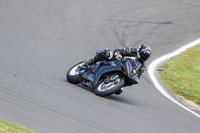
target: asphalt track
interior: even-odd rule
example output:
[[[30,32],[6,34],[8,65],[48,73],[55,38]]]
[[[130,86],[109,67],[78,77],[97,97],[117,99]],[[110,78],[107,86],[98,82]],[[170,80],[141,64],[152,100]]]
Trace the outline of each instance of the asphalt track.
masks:
[[[169,100],[165,97],[155,88],[146,71],[141,80],[140,84],[130,87],[126,87],[124,93],[119,96],[114,95],[104,98],[98,97],[90,90],[66,82],[65,75],[68,69],[74,64],[82,60],[88,59],[92,57],[97,49],[108,48],[112,50],[126,46],[138,47],[142,43],[148,44],[152,49],[153,53],[147,64],[159,57],[168,53],[172,52],[182,46],[200,37],[200,2],[197,0],[167,0],[163,1],[157,0],[145,0],[141,1],[137,0],[52,0],[1,0],[0,3],[0,103],[0,118],[20,125],[41,133],[106,133],[189,133],[199,133],[200,129],[200,119]]]

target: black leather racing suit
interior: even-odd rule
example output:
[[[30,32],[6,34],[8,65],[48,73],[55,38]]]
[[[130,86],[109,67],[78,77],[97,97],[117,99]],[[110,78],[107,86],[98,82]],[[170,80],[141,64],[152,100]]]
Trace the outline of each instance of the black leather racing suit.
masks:
[[[127,56],[136,57],[137,60],[137,49],[135,48],[125,47],[127,48],[119,49],[115,49],[113,53],[108,50],[97,50],[96,55],[91,59],[85,63],[86,66],[91,65],[99,61],[105,60],[109,60],[116,59],[116,53],[118,53],[123,56]],[[136,70],[138,78],[138,82],[137,79],[135,83],[136,85],[139,81],[140,76],[143,74],[146,69],[146,65],[145,61],[144,61],[140,59],[138,60],[141,64],[141,67],[138,68],[138,70]]]

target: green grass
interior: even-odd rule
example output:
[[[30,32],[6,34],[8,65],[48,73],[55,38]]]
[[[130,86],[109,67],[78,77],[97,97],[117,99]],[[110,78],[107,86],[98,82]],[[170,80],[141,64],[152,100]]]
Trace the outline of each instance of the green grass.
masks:
[[[187,51],[184,52],[172,58],[167,60],[163,66],[161,66],[157,69],[159,73],[160,78],[164,85],[169,91],[170,93],[183,96],[184,97],[187,99],[191,100],[200,106],[200,45],[195,46],[197,47],[187,48]]]
[[[0,133],[36,133],[36,132],[31,131],[25,128],[19,126],[15,124],[4,121],[0,119]]]

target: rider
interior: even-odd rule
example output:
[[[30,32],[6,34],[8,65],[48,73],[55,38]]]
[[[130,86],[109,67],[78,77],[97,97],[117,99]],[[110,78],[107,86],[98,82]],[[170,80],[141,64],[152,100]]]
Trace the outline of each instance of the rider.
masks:
[[[146,66],[145,61],[149,58],[151,54],[151,50],[149,46],[145,44],[143,44],[139,46],[138,49],[134,48],[128,47],[121,49],[115,49],[113,53],[108,49],[105,50],[101,49],[96,51],[96,55],[92,58],[86,62],[85,62],[84,66],[86,66],[86,67],[94,64],[99,61],[106,60],[110,60],[114,59],[121,60],[123,56],[128,56],[135,57],[135,59],[141,63],[141,66],[137,68],[138,69],[134,71],[135,73],[136,74],[132,77],[130,78],[134,81],[134,85],[135,84],[139,83],[140,76],[143,74],[146,69]],[[121,94],[123,92],[122,90],[117,94]]]

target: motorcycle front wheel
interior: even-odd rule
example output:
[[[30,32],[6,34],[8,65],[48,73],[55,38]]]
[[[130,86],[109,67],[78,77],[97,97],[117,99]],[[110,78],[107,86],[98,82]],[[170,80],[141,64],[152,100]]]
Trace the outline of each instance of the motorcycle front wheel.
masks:
[[[114,80],[107,83],[103,82],[106,80],[100,81],[95,88],[95,94],[102,97],[108,96],[117,92],[124,86],[125,82],[123,78],[119,77]]]
[[[69,82],[75,84],[81,83],[79,81],[79,74],[78,67],[83,65],[83,61],[81,62],[80,62],[75,65],[69,69],[67,73],[66,78],[68,81]]]

